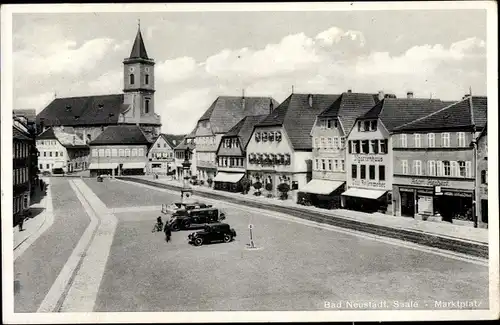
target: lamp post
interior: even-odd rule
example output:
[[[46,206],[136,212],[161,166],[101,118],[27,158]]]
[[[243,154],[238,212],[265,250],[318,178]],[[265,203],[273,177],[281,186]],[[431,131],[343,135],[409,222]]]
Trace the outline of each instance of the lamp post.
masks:
[[[188,158],[191,155],[192,151],[188,148],[183,152],[185,153],[184,162],[182,163],[184,176],[183,179],[183,186],[181,190],[181,202],[183,203],[187,203],[192,200],[193,191],[189,182],[190,176],[190,172],[191,163]]]
[[[478,218],[476,214],[476,203],[478,202],[478,198],[477,183],[477,141],[474,129],[472,144],[473,148],[473,160],[472,164],[471,171],[474,175],[473,179],[474,179],[473,191],[472,196],[473,196],[472,203],[472,207],[471,207],[474,226],[474,228],[478,228]]]

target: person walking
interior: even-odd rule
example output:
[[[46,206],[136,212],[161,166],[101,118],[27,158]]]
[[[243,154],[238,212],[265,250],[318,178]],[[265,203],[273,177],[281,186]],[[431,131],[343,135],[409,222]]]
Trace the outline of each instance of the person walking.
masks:
[[[171,230],[168,224],[166,224],[164,230],[166,237],[166,241],[169,242],[171,238]]]

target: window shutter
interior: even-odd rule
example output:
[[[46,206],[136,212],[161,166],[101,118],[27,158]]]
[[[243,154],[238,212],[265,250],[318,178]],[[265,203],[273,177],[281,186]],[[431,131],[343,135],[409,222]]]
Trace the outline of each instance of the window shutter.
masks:
[[[471,169],[471,161],[466,161],[465,165],[466,167],[466,177],[469,178],[472,176]]]

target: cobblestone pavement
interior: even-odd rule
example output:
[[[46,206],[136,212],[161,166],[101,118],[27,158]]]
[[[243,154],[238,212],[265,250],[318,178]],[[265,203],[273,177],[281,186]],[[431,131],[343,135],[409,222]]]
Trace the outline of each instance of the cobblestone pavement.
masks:
[[[98,184],[93,178],[84,181],[109,208],[115,208],[118,224],[93,311],[184,311],[209,310],[323,310],[325,301],[346,303],[350,301],[385,301],[388,308],[396,308],[395,301],[420,309],[435,309],[435,301],[478,301],[480,308],[488,308],[488,271],[486,267],[426,252],[358,237],[324,228],[310,226],[251,209],[218,202],[216,206],[223,208],[228,216],[227,222],[239,233],[232,243],[192,247],[186,242],[188,231],[174,233],[172,242],[166,243],[162,233],[151,233],[151,228],[159,212],[150,207],[180,200],[179,193],[158,190],[118,181],[107,180]],[[253,223],[255,240],[258,250],[248,251],[248,223]],[[134,208],[129,212],[125,211],[127,207]]]

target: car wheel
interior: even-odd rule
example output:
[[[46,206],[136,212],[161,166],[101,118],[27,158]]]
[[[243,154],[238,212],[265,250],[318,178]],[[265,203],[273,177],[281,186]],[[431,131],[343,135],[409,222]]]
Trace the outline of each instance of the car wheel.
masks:
[[[185,229],[189,229],[190,227],[190,222],[187,221],[183,223],[183,228]]]
[[[179,231],[180,229],[179,225],[176,223],[174,223],[171,227],[173,231]]]
[[[224,238],[223,239],[225,243],[227,243],[231,241],[232,239],[231,235],[224,235]]]
[[[203,242],[204,241],[200,238],[196,238],[194,242],[195,246],[201,246]]]

